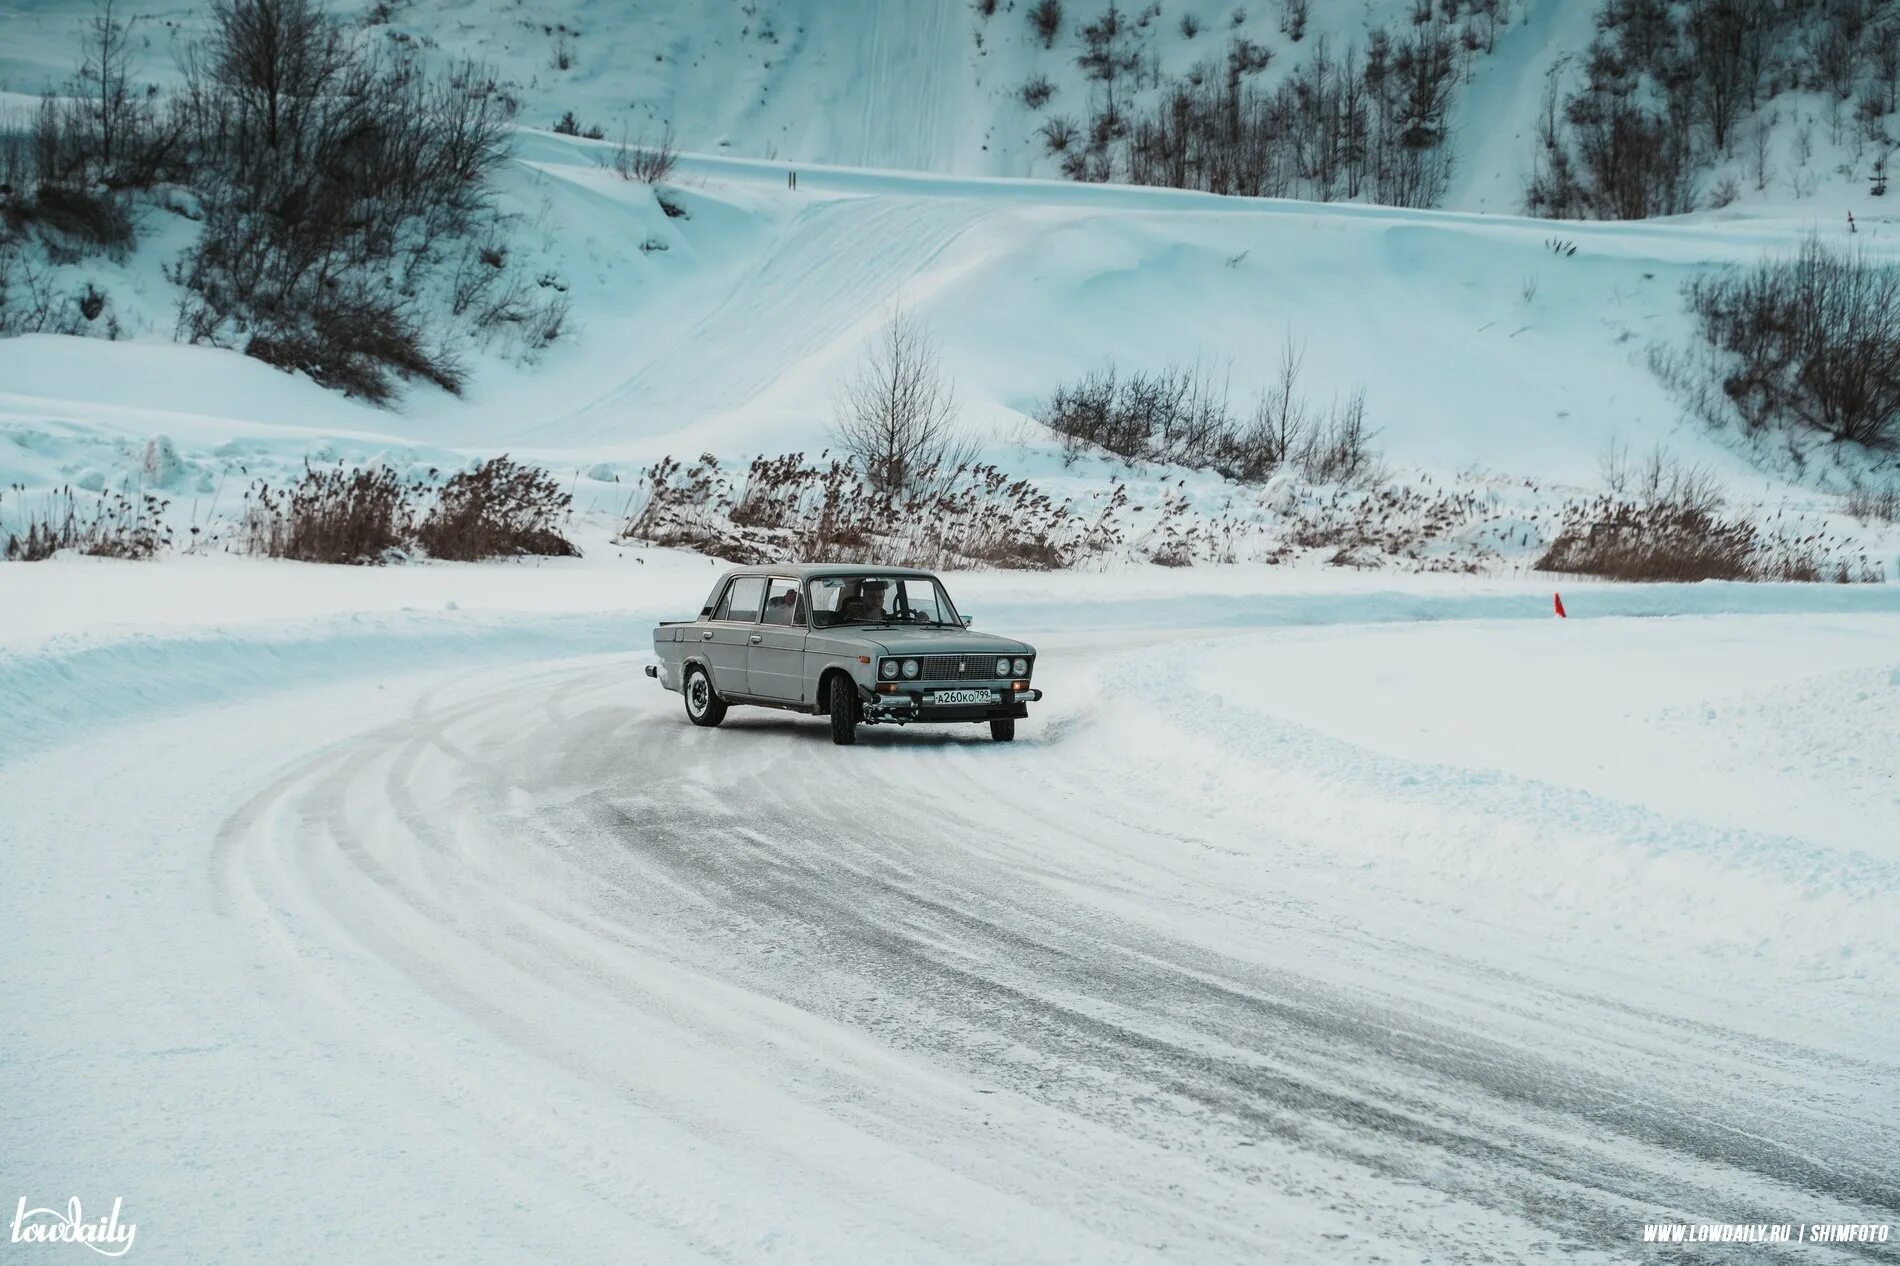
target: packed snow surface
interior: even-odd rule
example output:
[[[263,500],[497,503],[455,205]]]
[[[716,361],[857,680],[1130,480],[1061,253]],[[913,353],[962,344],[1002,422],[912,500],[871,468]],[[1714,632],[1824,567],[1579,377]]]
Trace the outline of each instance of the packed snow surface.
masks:
[[[819,719],[741,711],[707,732],[641,673],[650,617],[690,613],[713,573],[706,562],[655,553],[614,565],[322,570],[189,560],[138,569],[117,612],[0,620],[0,705],[34,740],[0,748],[0,835],[6,851],[1,1189],[122,1198],[153,1260],[454,1260],[1403,1261],[1629,1257],[1644,1221],[1895,1221],[1900,859],[1900,592],[1891,586],[1578,588],[1563,621],[1531,584],[1304,579],[1264,570],[951,580],[982,627],[1031,637],[1046,699],[1010,746],[964,730],[874,728],[838,749]],[[96,587],[115,567],[66,561],[10,571],[47,586]]]

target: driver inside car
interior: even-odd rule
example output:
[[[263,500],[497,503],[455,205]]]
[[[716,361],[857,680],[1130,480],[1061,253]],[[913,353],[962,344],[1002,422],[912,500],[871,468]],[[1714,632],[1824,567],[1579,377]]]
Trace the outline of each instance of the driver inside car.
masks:
[[[854,621],[858,620],[873,621],[884,619],[886,614],[884,605],[889,583],[881,580],[864,581],[855,596],[847,600],[840,613],[842,619]]]

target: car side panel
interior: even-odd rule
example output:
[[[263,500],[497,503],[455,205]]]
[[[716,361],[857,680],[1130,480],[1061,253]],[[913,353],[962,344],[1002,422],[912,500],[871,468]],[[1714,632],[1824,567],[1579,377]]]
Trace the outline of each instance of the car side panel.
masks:
[[[807,642],[803,669],[805,698],[814,703],[818,697],[818,685],[827,670],[840,667],[856,682],[861,691],[868,691],[873,684],[873,667],[860,661],[862,657],[869,657],[874,663],[880,649],[877,645],[865,639],[844,634],[816,630],[811,633]]]
[[[753,693],[749,679],[749,653],[760,627],[758,620],[758,605],[764,594],[766,578],[752,573],[737,573],[731,577],[735,596],[756,584],[757,592],[737,602],[731,618],[707,620],[698,634],[702,650],[711,669],[714,689],[722,695],[743,695]]]
[[[757,626],[730,621],[715,621],[707,624],[701,632],[699,651],[711,669],[714,688],[720,694],[749,694],[748,638]]]
[[[806,648],[809,635],[803,627],[761,624],[751,631],[758,640],[750,645],[748,659],[748,693],[763,698],[792,703],[810,703],[814,696],[805,679]]]

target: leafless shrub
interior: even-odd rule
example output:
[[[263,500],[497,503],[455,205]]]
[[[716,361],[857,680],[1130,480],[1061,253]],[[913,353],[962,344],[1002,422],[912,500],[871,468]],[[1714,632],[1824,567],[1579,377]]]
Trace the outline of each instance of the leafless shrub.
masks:
[[[679,161],[679,150],[670,123],[657,141],[631,140],[624,131],[620,140],[604,161],[624,180],[656,185],[670,179]]]
[[[1292,42],[1298,43],[1302,40],[1310,17],[1310,0],[1282,0],[1282,13],[1281,28]]]
[[[1617,498],[1630,498],[1645,504],[1665,504],[1708,513],[1719,509],[1727,497],[1722,483],[1706,465],[1685,462],[1662,443],[1655,444],[1647,454],[1637,456],[1620,436],[1612,436],[1598,457],[1598,470],[1606,488]]]
[[[556,294],[546,297],[532,311],[524,327],[524,343],[531,350],[548,347],[558,340],[564,329],[570,313],[570,302],[565,295]]]
[[[1047,152],[1052,155],[1068,153],[1077,138],[1077,129],[1075,121],[1067,116],[1056,115],[1048,118],[1038,132],[1043,139]]]
[[[1061,0],[1037,0],[1028,13],[1031,26],[1044,49],[1051,49],[1061,30],[1063,18],[1063,5]]]
[[[67,549],[93,556],[144,560],[172,542],[172,530],[163,517],[171,502],[154,494],[130,489],[89,498],[68,486],[33,497],[19,484],[9,489],[18,508],[6,505],[0,495],[0,532],[6,543],[0,555],[8,561],[44,561]]]
[[[403,480],[394,470],[381,465],[351,469],[340,466],[320,469],[306,466],[303,478],[289,489],[275,489],[259,480],[245,495],[245,520],[248,553],[309,562],[344,564],[377,564],[400,552],[410,537],[422,484]]]
[[[1150,105],[1131,109],[1107,96],[1089,122],[1090,162],[1076,165],[1083,179],[1112,171],[1134,183],[1196,189],[1240,196],[1297,196],[1325,200],[1366,196],[1395,206],[1431,206],[1441,197],[1450,177],[1452,154],[1445,142],[1464,55],[1441,23],[1399,31],[1374,30],[1363,51],[1350,49],[1342,56],[1323,41],[1271,89],[1255,84],[1271,51],[1236,34],[1221,67],[1205,63],[1182,79],[1162,82]],[[1104,39],[1090,44],[1090,73],[1108,89],[1117,43]]]
[[[579,552],[557,529],[556,524],[571,506],[571,496],[544,470],[515,463],[504,455],[448,478],[416,529],[416,539],[432,557],[464,561],[525,555],[574,556]]]
[[[1137,498],[1123,482],[1085,502],[1054,501],[1030,483],[981,464],[928,474],[900,496],[872,486],[853,462],[790,453],[729,472],[708,454],[689,467],[670,458],[650,469],[623,531],[627,539],[682,548],[746,563],[808,558],[892,561],[932,567],[1075,567],[1113,558],[1171,567],[1247,561],[1281,564],[1301,558],[1340,566],[1473,573],[1537,547],[1550,564],[1665,579],[1709,573],[1743,579],[1866,580],[1881,574],[1845,540],[1816,533],[1731,529],[1709,514],[1679,505],[1656,510],[1612,497],[1566,505],[1553,547],[1488,489],[1374,483],[1321,485],[1286,479],[1212,507],[1169,485]],[[1715,545],[1698,544],[1705,522],[1715,524]]]
[[[1628,442],[1618,435],[1611,435],[1597,459],[1599,474],[1605,486],[1612,494],[1621,497],[1629,491],[1632,479],[1633,463]]]
[[[1765,190],[1770,180],[1769,141],[1779,95],[1792,91],[1821,91],[1840,104],[1862,91],[1862,130],[1893,112],[1900,44],[1888,6],[1864,3],[1781,3],[1776,0],[1702,0],[1680,5],[1650,0],[1616,0],[1599,5],[1596,35],[1580,60],[1581,80],[1566,96],[1553,91],[1538,126],[1543,154],[1526,198],[1534,212],[1569,218],[1583,215],[1623,218],[1689,210],[1695,176],[1727,160],[1740,142],[1755,188]],[[1806,170],[1814,154],[1813,119],[1805,118],[1794,131],[1795,168],[1785,177],[1797,197],[1811,196],[1820,174]],[[1713,205],[1724,206],[1734,189],[1726,179],[1711,192]],[[1831,108],[1838,142],[1843,110]]]
[[[1049,101],[1056,89],[1046,75],[1038,74],[1024,83],[1018,94],[1024,105],[1031,110],[1039,110]]]
[[[1751,432],[1772,427],[1799,427],[1869,447],[1888,447],[1900,439],[1900,266],[1871,259],[1857,251],[1835,251],[1811,235],[1792,259],[1771,259],[1751,269],[1704,275],[1689,282],[1685,293],[1711,353],[1703,367],[1736,418]]]
[[[1232,80],[1263,73],[1272,63],[1272,50],[1245,37],[1235,37],[1228,49],[1227,58],[1228,76]]]
[[[56,271],[42,261],[0,240],[0,336],[42,333],[73,335],[83,333],[87,321],[83,308],[84,294],[76,295],[60,288]]]
[[[1377,476],[1377,462],[1371,446],[1371,434],[1366,428],[1364,391],[1358,390],[1317,418],[1297,453],[1303,475],[1311,482],[1323,484],[1359,484]]]
[[[1124,491],[1090,515],[988,465],[972,464],[922,470],[909,488],[899,490],[873,485],[855,461],[789,455],[756,458],[738,482],[708,454],[689,467],[669,457],[647,471],[648,496],[623,529],[624,538],[696,551],[744,563],[807,558],[892,562],[915,566],[1059,569],[1101,555],[1125,542],[1116,516],[1127,503]]]
[[[32,202],[21,204],[25,214],[41,225],[78,242],[116,252],[130,247],[135,236],[132,219],[122,200],[110,193],[48,183],[40,185]]]
[[[459,359],[445,348],[430,346],[416,304],[403,297],[393,297],[373,285],[360,281],[335,288],[296,325],[281,325],[273,332],[260,331],[250,335],[243,348],[245,354],[287,371],[307,373],[315,382],[376,403],[386,401],[395,394],[391,375],[425,379],[454,394],[460,391],[464,375]]]
[[[583,127],[578,120],[572,110],[567,110],[551,129],[557,134],[582,137],[594,140],[604,139],[605,133],[603,128],[596,124]]]
[[[952,467],[968,459],[972,449],[958,427],[960,407],[953,381],[944,369],[936,343],[920,320],[900,308],[894,310],[880,330],[867,342],[859,368],[841,387],[834,406],[837,443],[858,462],[873,486],[900,492],[908,490],[926,469]]]
[[[512,105],[485,67],[462,61],[433,76],[403,52],[371,47],[332,21],[314,0],[217,0],[206,44],[189,52],[172,112],[182,123],[176,170],[202,194],[207,208],[200,240],[172,272],[183,292],[176,326],[179,338],[229,345],[371,400],[388,400],[400,378],[422,377],[454,391],[461,371],[418,300],[439,267],[452,266],[461,253],[444,247],[475,232],[493,210],[488,178],[506,154]]]
[[[1880,487],[1858,484],[1849,490],[1845,498],[1846,512],[1864,523],[1876,521],[1890,523],[1900,522],[1900,483],[1890,482]]]
[[[1845,552],[1845,542],[1815,534],[1800,538],[1764,531],[1745,519],[1720,517],[1703,508],[1664,501],[1640,502],[1605,497],[1567,507],[1558,534],[1535,565],[1540,570],[1640,582],[1724,580],[1760,581],[1878,580],[1879,568]]]
[[[1072,457],[1089,448],[1101,449],[1131,462],[1157,462],[1212,470],[1238,482],[1257,482],[1290,464],[1316,482],[1355,482],[1372,477],[1376,464],[1366,424],[1363,391],[1324,410],[1310,404],[1299,384],[1303,352],[1290,339],[1283,348],[1279,372],[1244,419],[1231,409],[1227,384],[1204,365],[1168,366],[1156,371],[1121,371],[1111,363],[1055,390],[1036,412],[1037,420],[1061,437]]]

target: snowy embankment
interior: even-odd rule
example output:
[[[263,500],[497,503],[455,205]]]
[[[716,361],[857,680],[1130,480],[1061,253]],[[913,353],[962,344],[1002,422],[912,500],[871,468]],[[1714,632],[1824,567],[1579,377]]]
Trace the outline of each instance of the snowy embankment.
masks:
[[[1900,895],[1900,586],[1580,586],[1559,621],[1542,585],[1223,570],[951,579],[980,626],[1032,636],[1046,699],[1009,747],[952,731],[874,730],[845,750],[814,720],[757,712],[701,732],[640,671],[651,616],[690,613],[714,566],[653,552],[639,562],[347,570],[188,559],[148,566],[65,562],[9,569],[0,679],[0,831],[8,841],[0,1041],[10,1135],[0,1186],[122,1193],[147,1253],[220,1261],[282,1250],[330,1262],[442,1253],[464,1260],[1423,1260],[1472,1250],[1522,1260],[1626,1257],[1644,1221],[1895,1221],[1899,939],[1889,914]]]
[[[284,487],[311,462],[381,463],[420,478],[504,450],[556,472],[597,526],[616,527],[654,459],[713,453],[731,469],[753,454],[816,453],[830,443],[835,390],[859,363],[864,341],[900,302],[938,338],[984,458],[1090,516],[1122,487],[1152,515],[1171,496],[1203,524],[1225,517],[1261,527],[1242,557],[1264,557],[1285,529],[1272,505],[1282,494],[1196,471],[1066,456],[1033,416],[1053,389],[1109,362],[1127,370],[1198,364],[1226,385],[1240,414],[1271,381],[1288,338],[1304,350],[1301,391],[1315,407],[1364,388],[1373,440],[1393,488],[1457,503],[1462,526],[1434,548],[1440,561],[1509,571],[1536,557],[1565,501],[1603,492],[1606,460],[1619,445],[1628,464],[1658,451],[1723,488],[1730,513],[1803,536],[1827,532],[1872,573],[1900,579],[1900,528],[1854,521],[1816,480],[1835,473],[1829,453],[1799,480],[1771,445],[1757,452],[1690,422],[1647,362],[1651,347],[1677,351],[1693,340],[1679,287],[1702,270],[1791,250],[1813,226],[1805,211],[1660,223],[1565,225],[1509,217],[1236,199],[1174,191],[812,168],[788,191],[785,164],[688,155],[671,194],[687,217],[664,215],[650,190],[600,167],[609,146],[524,132],[501,192],[518,230],[512,267],[553,278],[573,305],[570,335],[524,365],[495,348],[478,356],[464,397],[417,386],[397,410],[372,409],[227,350],[171,345],[173,288],[161,270],[184,227],[156,208],[152,245],[121,264],[95,260],[132,341],[32,337],[0,341],[0,483],[26,489],[0,501],[0,522],[17,523],[35,498],[61,486],[162,495],[181,541],[191,526],[227,531],[253,479]],[[1890,223],[1868,216],[1855,243],[1876,259],[1894,252]]]

